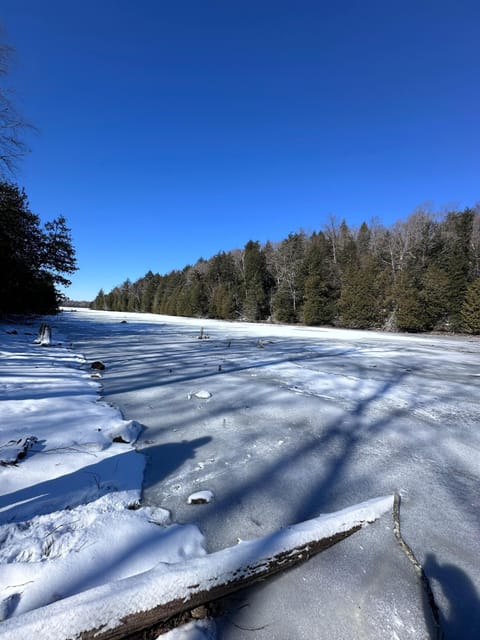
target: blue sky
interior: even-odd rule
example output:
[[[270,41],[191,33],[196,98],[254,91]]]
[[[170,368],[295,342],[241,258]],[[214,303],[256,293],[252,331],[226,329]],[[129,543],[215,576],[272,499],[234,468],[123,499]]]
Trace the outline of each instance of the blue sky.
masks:
[[[355,226],[376,216],[388,225],[427,201],[436,209],[471,206],[480,200],[480,2],[459,0],[413,1],[197,0],[1,0],[2,39],[15,47],[16,55],[7,83],[15,89],[17,104],[39,132],[28,137],[32,152],[21,165],[16,181],[26,188],[32,208],[44,221],[64,213],[71,228],[80,268],[68,293],[73,299],[93,298],[101,286],[108,291],[128,277],[134,280],[149,271],[164,273],[225,250],[244,246],[248,240],[278,240],[299,229],[320,230],[331,214]]]

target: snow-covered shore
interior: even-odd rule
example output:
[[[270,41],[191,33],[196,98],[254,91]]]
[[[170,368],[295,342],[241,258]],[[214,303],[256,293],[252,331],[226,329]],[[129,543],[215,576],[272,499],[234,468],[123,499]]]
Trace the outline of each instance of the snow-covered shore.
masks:
[[[173,563],[205,555],[203,536],[195,526],[168,526],[169,516],[167,510],[151,508],[137,509],[141,496],[145,457],[133,449],[132,445],[140,430],[138,423],[124,420],[118,410],[100,400],[98,374],[94,374],[85,359],[64,346],[56,330],[53,345],[46,347],[33,343],[35,327],[2,325],[0,331],[2,366],[0,374],[0,460],[4,462],[0,467],[0,620],[16,616],[88,589],[146,571],[160,562]],[[12,466],[9,453],[17,441],[30,435],[36,440],[25,457]]]

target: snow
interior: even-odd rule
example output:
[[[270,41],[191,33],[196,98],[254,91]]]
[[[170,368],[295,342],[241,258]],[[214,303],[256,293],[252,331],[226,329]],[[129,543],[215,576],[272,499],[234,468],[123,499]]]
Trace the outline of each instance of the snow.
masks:
[[[201,620],[188,623],[185,626],[179,627],[159,636],[159,640],[215,640],[216,634],[215,624],[213,620]]]
[[[32,345],[38,326],[20,328],[17,336],[0,331],[3,366],[0,372],[0,445],[31,436],[39,438],[18,466],[0,467],[1,603],[7,619],[0,631],[43,611],[18,614],[36,605],[72,594],[91,608],[93,593],[115,593],[132,580],[140,586],[147,575],[198,566],[226,547],[242,550],[247,540],[268,536],[303,521],[399,490],[402,495],[402,530],[432,582],[447,637],[475,638],[480,624],[479,512],[480,392],[479,338],[399,335],[369,332],[262,325],[79,310],[50,319],[54,331],[50,346]],[[370,526],[299,567],[227,601],[225,615],[216,621],[218,637],[266,639],[327,637],[427,638],[431,630],[428,609],[413,568],[395,541],[389,516]],[[209,487],[216,499],[196,509],[188,504],[188,497]],[[23,585],[40,568],[53,588],[43,597],[34,583]],[[107,366],[97,380],[87,364],[98,359]],[[125,507],[138,504],[144,471],[142,508],[133,512]],[[88,565],[98,544],[97,563],[105,556],[105,565]],[[166,508],[180,525],[166,526]],[[63,615],[61,600],[48,605]],[[202,326],[210,340],[197,340]],[[193,624],[192,633],[202,633],[202,623]],[[110,543],[105,553],[101,544],[106,536]],[[208,391],[208,398],[196,397],[197,392]],[[112,442],[117,433],[125,442]]]

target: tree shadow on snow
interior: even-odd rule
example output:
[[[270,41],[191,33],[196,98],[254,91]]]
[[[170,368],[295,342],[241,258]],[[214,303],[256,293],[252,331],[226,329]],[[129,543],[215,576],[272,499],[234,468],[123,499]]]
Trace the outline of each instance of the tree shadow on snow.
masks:
[[[425,561],[424,570],[429,579],[434,590],[438,587],[447,602],[447,607],[440,611],[440,624],[446,640],[460,639],[465,640],[475,640],[479,637],[480,623],[480,601],[478,593],[469,576],[460,568],[452,564],[440,564],[434,554],[428,554]],[[431,619],[431,612],[429,604],[424,602],[426,623]]]
[[[106,458],[91,465],[84,466],[77,470],[0,496],[0,524],[23,521],[39,515],[44,515],[62,509],[70,509],[93,500],[119,489],[124,491],[137,489],[139,472],[131,474],[121,472],[141,468],[138,462],[138,453],[132,449],[123,453]],[[121,480],[121,486],[117,487],[115,483]]]
[[[147,467],[144,475],[143,488],[146,488],[156,484],[167,477],[189,459],[194,459],[198,448],[209,443],[212,439],[209,435],[191,440],[183,440],[179,442],[174,442],[166,443],[156,446],[142,448],[141,453],[147,457]]]
[[[142,454],[130,449],[74,471],[0,496],[0,525],[11,522],[18,522],[64,509],[71,509],[82,504],[91,502],[107,494],[119,491],[136,491],[140,485],[143,473],[142,455],[147,453],[149,465],[147,476],[153,482],[160,482],[188,459],[195,457],[196,449],[210,441],[210,436],[194,440],[155,446],[143,450]]]

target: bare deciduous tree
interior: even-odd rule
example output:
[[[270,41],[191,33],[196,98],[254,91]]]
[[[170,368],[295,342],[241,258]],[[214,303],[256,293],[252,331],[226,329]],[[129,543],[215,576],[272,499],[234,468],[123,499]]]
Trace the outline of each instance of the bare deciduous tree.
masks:
[[[24,119],[15,106],[12,100],[12,91],[3,85],[3,79],[7,76],[9,69],[9,65],[13,51],[11,47],[5,44],[0,43],[0,80],[2,80],[0,87],[0,177],[7,178],[14,174],[19,160],[29,151],[29,149],[22,137],[26,129],[33,128]]]

